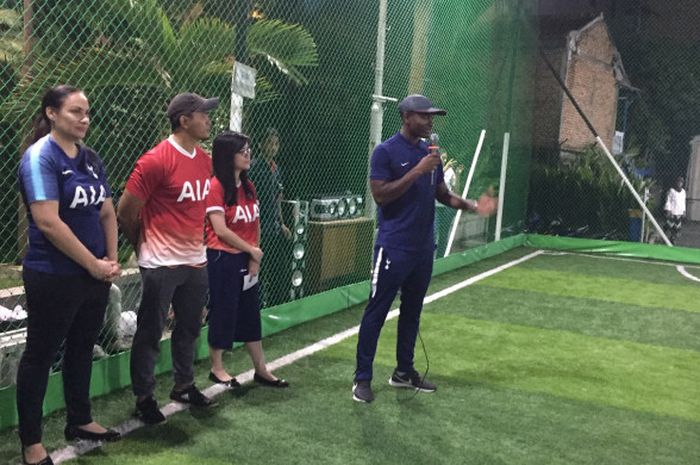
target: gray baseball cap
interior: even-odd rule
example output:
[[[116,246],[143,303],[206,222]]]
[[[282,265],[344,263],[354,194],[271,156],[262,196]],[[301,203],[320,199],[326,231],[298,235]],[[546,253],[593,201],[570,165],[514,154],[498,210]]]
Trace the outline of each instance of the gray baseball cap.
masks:
[[[445,109],[435,108],[430,100],[424,96],[419,94],[413,94],[404,98],[399,104],[398,108],[401,113],[411,112],[432,114],[437,115],[446,115],[447,113]]]
[[[184,115],[188,115],[198,111],[201,112],[209,112],[218,106],[219,102],[219,98],[217,97],[206,99],[195,93],[180,93],[173,98],[170,102],[167,109],[167,115],[171,120],[175,120]]]

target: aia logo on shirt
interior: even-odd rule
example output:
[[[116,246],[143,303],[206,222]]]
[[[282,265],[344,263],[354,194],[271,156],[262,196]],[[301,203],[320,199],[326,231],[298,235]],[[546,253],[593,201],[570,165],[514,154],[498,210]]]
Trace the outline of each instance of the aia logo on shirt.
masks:
[[[203,185],[202,185],[200,180],[196,180],[194,186],[190,181],[185,181],[182,187],[181,192],[176,202],[182,202],[187,199],[191,200],[196,202],[205,200],[210,190],[210,180],[206,179]]]
[[[87,189],[82,186],[76,186],[74,193],[73,199],[70,205],[71,210],[80,207],[85,207],[102,204],[106,198],[106,190],[104,186],[100,184],[99,189],[99,195],[94,186],[88,186]]]
[[[236,205],[235,213],[232,218],[231,221],[232,224],[240,221],[244,223],[252,223],[256,221],[259,217],[259,207],[256,202],[252,207],[252,213],[251,210],[250,205]]]

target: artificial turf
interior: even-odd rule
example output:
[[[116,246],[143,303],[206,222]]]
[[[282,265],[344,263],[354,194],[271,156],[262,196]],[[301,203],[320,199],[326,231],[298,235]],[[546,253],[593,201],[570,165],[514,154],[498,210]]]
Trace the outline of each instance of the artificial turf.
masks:
[[[429,377],[440,386],[436,394],[418,394],[392,388],[385,383],[394,366],[395,320],[387,323],[380,339],[373,385],[378,399],[370,405],[353,402],[350,393],[356,337],[347,340],[277,371],[293,384],[287,391],[251,386],[219,396],[219,406],[205,411],[190,410],[171,416],[166,424],[137,430],[122,440],[79,458],[77,464],[170,464],[174,463],[223,464],[376,464],[399,463],[432,464],[650,464],[697,465],[700,461],[700,316],[696,284],[679,279],[673,267],[633,262],[596,260],[571,256],[540,256],[426,305],[421,330],[430,363]],[[359,306],[265,339],[268,360],[358,323],[363,308]],[[107,424],[117,424],[129,416],[134,401],[127,390],[95,400],[95,415]],[[434,280],[430,293],[529,252],[521,249],[439,277]],[[18,458],[16,440],[11,431],[0,432],[0,463]],[[46,441],[50,448],[60,446],[61,414],[48,417]],[[225,361],[241,371],[250,365],[242,350],[234,350]],[[158,397],[165,400],[171,380],[159,377]],[[427,365],[419,342],[416,354],[416,367],[423,371]],[[206,361],[197,365],[198,383],[205,385]]]

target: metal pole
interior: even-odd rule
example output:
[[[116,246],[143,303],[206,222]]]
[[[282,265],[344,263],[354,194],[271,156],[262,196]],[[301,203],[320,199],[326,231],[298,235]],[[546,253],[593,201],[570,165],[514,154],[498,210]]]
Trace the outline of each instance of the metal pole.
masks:
[[[375,146],[381,142],[383,122],[383,103],[388,100],[396,100],[383,97],[384,58],[385,54],[386,30],[387,0],[380,0],[377,28],[376,59],[375,60],[375,81],[373,99],[371,109],[370,132],[368,158],[368,172],[365,197],[365,212],[366,216],[373,219],[376,218],[376,206],[371,191],[369,180],[369,174],[371,171],[371,156]]]
[[[468,194],[468,190],[470,186],[483,143],[486,131],[482,128],[478,143],[475,151],[462,194],[462,198],[466,199]],[[456,233],[457,228],[463,211],[460,208],[456,213],[450,233],[444,255],[445,258],[450,254]]]
[[[520,33],[519,14],[523,11],[522,6],[522,0],[518,2],[517,11],[518,15],[514,15],[512,29],[515,31],[512,40],[508,86],[508,94],[506,118],[506,122],[507,126],[503,141],[502,158],[498,197],[498,205],[494,240],[497,241],[501,239],[505,197],[506,197],[506,179],[510,137],[510,132],[512,128],[512,122],[513,96],[516,66],[517,48],[520,43],[519,37]]]
[[[33,62],[33,47],[34,43],[33,32],[33,0],[23,0],[23,46],[22,50],[23,58],[23,62],[20,71],[21,76],[27,77],[30,73]],[[20,195],[17,195],[17,216],[18,220],[17,229],[17,257],[23,257],[26,253],[28,245],[28,225],[27,216],[24,203]],[[30,145],[32,136],[31,122],[27,121],[22,124],[26,125],[22,129],[23,137],[19,155],[21,157],[23,153]]]
[[[599,136],[596,136],[596,141],[600,147],[601,147],[608,159],[621,177],[629,190],[637,202],[649,219],[661,237],[667,245],[672,246],[672,244],[644,202],[636,191],[626,175],[619,165],[615,160],[613,156],[605,144]]]
[[[502,157],[498,198],[498,206],[496,222],[495,241],[500,240],[501,236],[502,222],[505,192],[506,183],[507,161],[508,157],[510,133],[505,131],[504,135]]]
[[[645,229],[646,213],[642,213],[641,223],[640,238],[640,242],[645,242],[644,237],[645,239]],[[650,192],[648,187],[645,187],[643,200],[646,205],[648,201],[649,200]]]
[[[250,16],[252,8],[252,4],[250,0],[243,0],[243,6],[237,16],[234,43],[235,62],[245,63],[248,55],[247,42],[247,38],[248,28],[251,20]],[[243,97],[232,90],[231,93],[229,130],[241,132],[243,128],[243,107],[244,101]],[[235,63],[234,64],[231,85],[233,90],[233,83],[235,79]]]

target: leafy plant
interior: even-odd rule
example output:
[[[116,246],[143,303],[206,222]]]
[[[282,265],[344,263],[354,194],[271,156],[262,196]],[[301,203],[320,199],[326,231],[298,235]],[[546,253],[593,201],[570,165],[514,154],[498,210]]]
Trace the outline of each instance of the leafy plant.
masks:
[[[626,239],[629,217],[629,209],[639,209],[638,204],[617,172],[610,164],[606,157],[596,148],[592,148],[577,156],[573,162],[552,164],[540,162],[534,166],[531,176],[531,186],[528,208],[529,216],[539,218],[537,231],[543,233],[551,233],[553,224],[557,225],[555,233],[566,231],[586,231],[587,236],[614,239]],[[637,193],[643,192],[644,188],[652,186],[652,181],[627,174]]]

